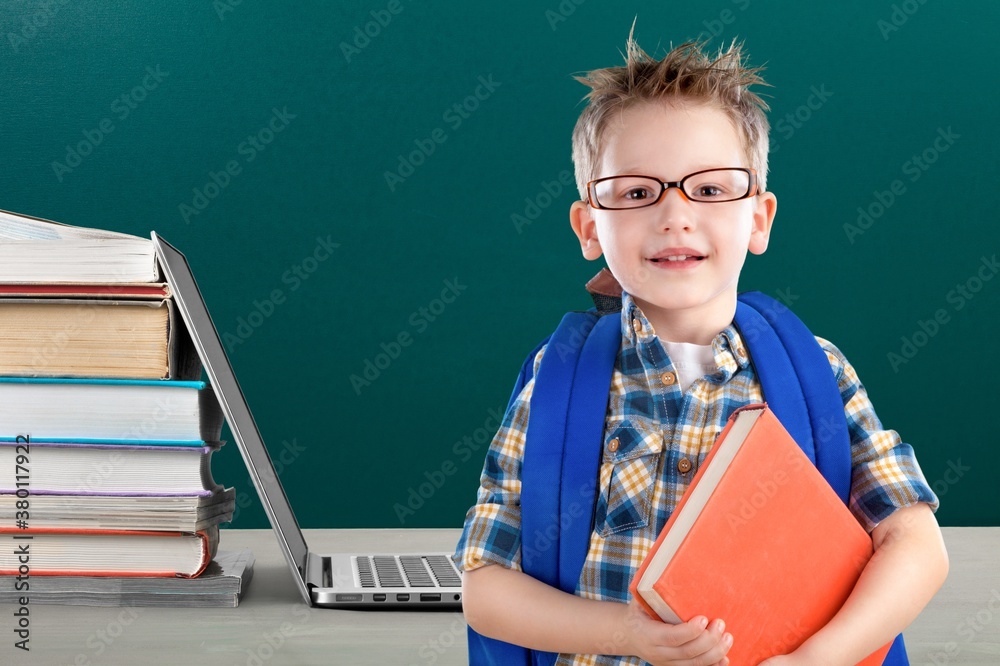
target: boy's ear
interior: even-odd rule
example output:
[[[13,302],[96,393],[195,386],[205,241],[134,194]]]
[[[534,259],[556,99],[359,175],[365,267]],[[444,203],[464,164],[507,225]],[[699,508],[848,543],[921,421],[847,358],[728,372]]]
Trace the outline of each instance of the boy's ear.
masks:
[[[764,253],[767,248],[771,228],[776,211],[777,204],[775,195],[770,192],[765,192],[758,195],[755,209],[753,215],[753,227],[748,248],[751,253],[759,255]]]
[[[571,226],[580,243],[583,256],[589,260],[595,260],[603,254],[597,234],[596,224],[591,214],[591,210],[586,201],[576,201],[571,205],[570,216]]]

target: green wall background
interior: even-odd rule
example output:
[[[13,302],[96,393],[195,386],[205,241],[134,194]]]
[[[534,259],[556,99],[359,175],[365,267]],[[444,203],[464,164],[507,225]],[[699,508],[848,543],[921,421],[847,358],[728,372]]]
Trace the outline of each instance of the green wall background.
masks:
[[[997,413],[999,280],[991,263],[1000,249],[997,219],[998,146],[995,38],[1000,6],[990,2],[847,2],[832,4],[723,0],[693,3],[573,1],[527,3],[305,2],[204,1],[102,5],[0,1],[0,208],[146,236],[153,229],[187,253],[303,527],[459,526],[474,496],[487,437],[526,352],[555,326],[564,311],[589,305],[582,285],[600,266],[583,261],[567,223],[573,190],[557,183],[570,170],[570,134],[585,91],[570,75],[618,63],[634,16],[639,44],[655,55],[702,32],[715,45],[742,38],[753,64],[765,64],[773,130],[770,187],[780,202],[770,251],[749,260],[740,287],[786,296],[814,332],[835,341],[857,368],[883,421],[916,447],[923,470],[943,500],[937,517],[944,525],[999,525],[997,434],[989,419]],[[239,489],[242,505],[233,527],[264,527],[265,519],[234,445],[216,458],[216,478]],[[408,342],[368,386],[350,381],[401,335]],[[436,135],[435,151],[390,188],[384,174]],[[876,214],[851,238],[843,225],[857,224],[859,206]],[[463,117],[451,108],[478,91],[481,98]],[[913,355],[894,367],[888,354]]]

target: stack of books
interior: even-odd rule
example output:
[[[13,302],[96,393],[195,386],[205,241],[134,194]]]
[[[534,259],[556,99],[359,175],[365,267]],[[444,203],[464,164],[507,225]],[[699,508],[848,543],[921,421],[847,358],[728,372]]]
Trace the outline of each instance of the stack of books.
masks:
[[[32,580],[29,597],[35,602],[108,604],[113,602],[152,605],[234,605],[253,571],[250,553],[230,553],[208,568],[218,549],[220,523],[232,520],[235,490],[217,485],[211,474],[211,457],[221,446],[222,412],[210,386],[201,381],[201,364],[170,296],[169,286],[162,282],[151,241],[127,235],[77,227],[0,211],[0,538],[13,546],[0,549],[0,575],[46,577],[42,584]],[[16,587],[0,579],[0,601]],[[199,579],[209,569],[206,583],[180,579]]]

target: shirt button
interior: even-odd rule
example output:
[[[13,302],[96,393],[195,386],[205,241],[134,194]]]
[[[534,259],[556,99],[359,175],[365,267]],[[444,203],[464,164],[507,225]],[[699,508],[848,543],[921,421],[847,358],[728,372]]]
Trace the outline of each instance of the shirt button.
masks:
[[[662,374],[660,378],[662,383],[667,386],[673,385],[676,381],[676,374],[669,372],[667,372]]]
[[[735,350],[738,358],[742,361],[747,361],[747,353],[745,349],[742,345],[737,345]]]
[[[609,441],[608,447],[609,451],[613,453],[617,451],[620,445],[620,441],[617,437]]]
[[[692,464],[690,460],[686,458],[681,458],[677,464],[677,468],[680,473],[684,474],[690,471],[692,467]]]
[[[642,322],[638,319],[633,319],[633,329],[637,335],[641,335],[643,331],[643,327]]]

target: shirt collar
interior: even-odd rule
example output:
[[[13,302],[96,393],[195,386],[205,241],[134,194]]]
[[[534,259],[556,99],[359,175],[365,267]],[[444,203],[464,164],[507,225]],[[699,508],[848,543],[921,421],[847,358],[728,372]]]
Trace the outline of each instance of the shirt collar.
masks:
[[[744,341],[733,322],[714,337],[712,344],[715,361],[721,375],[721,381],[726,381],[739,370],[744,370],[750,366],[750,360]],[[622,291],[621,325],[623,338],[631,345],[638,347],[652,343],[656,338],[652,325],[629,293]]]

